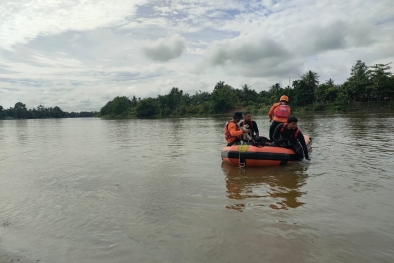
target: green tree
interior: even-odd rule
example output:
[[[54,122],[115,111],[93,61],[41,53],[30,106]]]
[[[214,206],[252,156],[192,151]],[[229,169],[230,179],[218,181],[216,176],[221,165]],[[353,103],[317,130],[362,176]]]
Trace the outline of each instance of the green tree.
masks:
[[[110,109],[110,113],[116,115],[120,115],[127,112],[131,107],[132,109],[132,103],[129,98],[125,97],[127,96],[123,96],[121,97],[117,97],[111,102]]]
[[[110,110],[111,102],[113,101],[108,101],[110,102],[107,102],[105,106],[103,106],[100,110],[100,116],[105,116],[110,114]]]
[[[329,80],[327,80],[325,84],[326,84],[330,87],[331,87],[335,86],[334,81],[333,79],[329,78]]]
[[[258,102],[265,105],[272,103],[270,102],[271,96],[269,92],[265,90],[262,90],[258,95]]]
[[[132,107],[136,107],[138,102],[137,98],[135,97],[137,96],[133,96],[131,100],[132,103]]]
[[[298,106],[304,106],[312,103],[313,102],[314,94],[311,90],[307,83],[306,84],[305,80],[301,79],[302,80],[294,80],[292,84],[294,91],[292,100],[291,100],[293,105]]]
[[[348,84],[350,88],[354,94],[356,98],[357,99],[361,99],[366,96],[367,96],[367,100],[369,101],[369,94],[374,91],[373,90],[372,83],[369,77],[368,68],[365,63],[360,60],[358,60],[356,64],[352,67],[351,72],[351,76],[348,80]]]
[[[237,100],[237,97],[232,87],[220,81],[216,85],[212,94],[213,109],[214,113],[224,113],[228,111],[230,109],[234,107]]]
[[[217,82],[214,88],[214,90],[217,89],[222,89],[224,87],[225,83],[224,81],[220,81],[218,82]]]
[[[52,109],[51,113],[51,117],[56,118],[63,118],[65,114],[58,106],[56,106]]]
[[[48,111],[44,106],[40,104],[37,108],[37,117],[40,118],[46,118],[50,117],[48,115]]]
[[[4,119],[5,117],[5,112],[2,110],[4,109],[0,104],[0,119]]]
[[[337,87],[334,83],[334,80],[330,79],[325,82],[325,83],[318,85],[315,91],[315,95],[317,103],[318,102],[325,103],[332,102],[336,99],[338,95],[338,91],[339,91]]]
[[[270,97],[270,103],[273,103],[279,101],[279,99],[283,94],[283,89],[279,83],[277,83],[270,87],[269,91],[268,91],[271,96]]]
[[[179,109],[180,107],[183,94],[183,91],[175,87],[173,87],[168,95],[169,95],[169,105],[171,110],[174,111],[179,115]]]
[[[14,109],[14,117],[18,119],[22,119],[26,118],[27,114],[27,112],[26,105],[20,102],[19,102],[15,104]]]
[[[308,93],[309,93],[314,94],[317,87],[319,83],[319,77],[317,73],[310,70],[302,76],[302,79],[308,89]],[[312,100],[308,102],[311,103],[315,102],[314,101],[314,96],[312,96]],[[310,97],[310,95],[308,94],[309,96],[307,97]]]
[[[158,98],[157,98],[160,115],[163,117],[163,116],[167,116],[171,114],[171,110],[169,101],[169,97],[168,95],[162,96],[163,95],[158,95]]]
[[[382,96],[391,96],[393,93],[393,91],[390,78],[393,74],[389,71],[392,68],[388,65],[392,64],[390,63],[386,64],[375,64],[374,66],[368,67],[370,68],[367,72],[371,78],[371,80],[374,86],[374,89],[381,99]]]
[[[241,105],[247,106],[252,102],[256,102],[258,99],[258,95],[256,91],[252,89],[251,90],[251,86],[247,84],[245,84],[241,86],[241,88],[239,96],[239,101],[243,104]]]
[[[152,117],[158,115],[160,112],[158,104],[153,98],[147,98],[139,101],[136,108],[137,117]]]
[[[208,92],[201,92],[201,90],[199,90],[199,91],[195,93],[196,94],[192,96],[192,102],[190,102],[194,105],[199,105],[204,103],[205,102],[209,102],[211,99],[211,94]]]

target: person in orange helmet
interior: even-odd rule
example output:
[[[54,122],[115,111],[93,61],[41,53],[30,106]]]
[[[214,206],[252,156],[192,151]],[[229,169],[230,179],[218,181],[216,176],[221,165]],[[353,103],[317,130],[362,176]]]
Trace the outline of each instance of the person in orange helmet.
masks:
[[[270,110],[268,114],[271,123],[271,121],[273,121],[270,127],[269,132],[269,136],[271,143],[273,140],[273,134],[277,126],[281,123],[286,123],[288,118],[290,117],[291,108],[288,106],[289,98],[285,95],[280,96],[280,101],[274,104],[273,105]]]

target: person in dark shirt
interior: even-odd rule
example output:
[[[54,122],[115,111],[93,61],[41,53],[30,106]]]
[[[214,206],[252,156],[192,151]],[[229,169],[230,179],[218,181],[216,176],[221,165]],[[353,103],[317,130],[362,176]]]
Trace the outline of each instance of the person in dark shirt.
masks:
[[[287,119],[287,123],[282,123],[277,126],[275,130],[273,135],[274,145],[288,148],[292,149],[301,161],[304,157],[306,160],[310,160],[304,136],[300,130],[297,126],[298,121],[296,117],[291,116]]]
[[[252,138],[250,139],[255,139],[259,137],[259,130],[256,122],[252,120],[252,117],[250,112],[246,112],[244,113],[245,115],[244,120],[239,123],[240,128],[241,127],[245,126],[245,128],[250,129],[249,136]]]

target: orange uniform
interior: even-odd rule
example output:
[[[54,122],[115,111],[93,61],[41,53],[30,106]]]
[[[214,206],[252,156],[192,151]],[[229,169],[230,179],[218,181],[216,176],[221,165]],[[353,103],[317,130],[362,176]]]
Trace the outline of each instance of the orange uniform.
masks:
[[[227,125],[226,123],[225,137],[228,143],[230,143],[236,140],[236,139],[240,139],[243,133],[243,132],[234,121],[229,121]]]
[[[268,114],[269,118],[274,121],[276,122],[285,123],[290,115],[290,108],[287,104],[283,104],[280,102],[276,103],[271,107],[271,108]]]

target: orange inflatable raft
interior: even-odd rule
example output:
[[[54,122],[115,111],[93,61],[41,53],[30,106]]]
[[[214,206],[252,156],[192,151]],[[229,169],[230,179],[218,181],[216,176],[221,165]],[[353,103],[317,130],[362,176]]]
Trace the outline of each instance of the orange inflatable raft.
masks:
[[[286,148],[274,146],[267,145],[263,146],[254,146],[246,143],[242,145],[225,146],[222,150],[221,153],[222,160],[227,163],[234,165],[239,166],[239,165],[248,167],[257,166],[273,166],[282,164],[286,164],[298,160],[293,150]],[[311,151],[312,139],[308,135],[304,135],[305,141],[307,145],[309,151]]]

